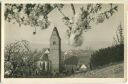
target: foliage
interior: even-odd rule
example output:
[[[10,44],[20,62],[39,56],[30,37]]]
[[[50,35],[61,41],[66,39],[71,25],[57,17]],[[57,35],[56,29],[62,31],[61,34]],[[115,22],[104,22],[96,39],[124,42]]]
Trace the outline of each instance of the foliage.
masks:
[[[53,4],[55,5],[46,4],[42,5],[38,4],[23,4],[25,5],[21,4],[6,4],[5,9],[6,9],[4,14],[5,16],[5,20],[9,21],[7,22],[17,23],[20,25],[18,26],[25,25],[29,25],[35,28],[38,27],[40,27],[42,29],[49,28],[47,27],[51,24],[50,23],[48,19],[48,15],[54,8],[58,7],[59,9],[64,6],[60,4],[61,5]],[[37,30],[33,31],[36,32],[36,31]]]
[[[70,4],[73,12],[73,16],[71,17],[66,16],[63,12],[62,9],[64,8],[64,4],[30,4],[6,4],[5,7],[5,11],[4,16],[5,14],[5,20],[9,22],[16,23],[17,23],[21,26],[22,25],[28,25],[32,26],[35,30],[34,30],[33,34],[36,34],[36,29],[37,28],[46,29],[50,25],[50,21],[48,20],[48,16],[54,9],[58,9],[58,11],[63,17],[62,19],[67,27],[68,27],[67,31],[67,35],[69,40],[69,44],[76,47],[79,46],[81,46],[83,42],[83,39],[82,36],[84,30],[85,32],[89,29],[91,29],[92,23],[102,23],[106,20],[104,19],[109,19],[118,9],[118,5],[111,4],[107,4],[106,7],[102,4],[87,4],[87,6],[85,7],[81,7],[79,10],[81,11],[77,13],[75,8],[74,5],[75,4]]]
[[[107,48],[101,49],[93,53],[90,60],[91,60],[90,64],[91,68],[96,68],[98,66],[103,66],[103,65],[115,62],[123,61],[124,59],[124,41],[123,28],[121,24],[120,24],[117,29],[116,33],[116,37],[114,37],[114,42],[116,43],[112,46]]]
[[[37,73],[38,69],[37,65],[37,61],[39,61],[39,56],[43,55],[41,54],[43,53],[36,50],[32,51],[30,47],[29,46],[29,42],[25,40],[21,40],[23,41],[17,41],[13,43],[8,44],[5,48],[5,67],[4,65],[5,69],[5,77],[28,77],[39,76],[39,73]],[[40,71],[41,72],[40,75],[44,74],[46,72]]]
[[[42,5],[38,4],[23,4],[25,5],[21,4],[6,4],[5,8],[6,6],[6,9],[4,14],[5,16],[5,20],[9,22],[16,23],[20,24],[19,25],[19,26],[24,25],[29,25],[35,28],[35,32],[34,30],[33,34],[36,34],[36,28],[38,27],[42,29],[44,29],[48,28],[49,24],[50,26],[50,21],[48,19],[48,15],[54,8],[58,7],[60,10],[62,6],[63,8],[63,5],[59,4],[60,5],[54,4],[53,5],[47,4]]]
[[[108,19],[118,10],[118,6],[113,6],[112,4],[108,5],[106,5],[110,8],[108,9],[102,10],[105,8],[103,4],[87,4],[87,7],[86,8],[82,7],[80,8],[80,12],[78,13],[74,13],[74,15],[71,20],[69,17],[64,17],[63,19],[66,26],[67,24],[68,28],[67,33],[69,40],[69,44],[75,46],[81,46],[83,41],[83,40],[82,36],[84,30],[85,32],[89,30],[90,28],[91,30],[92,24],[95,24],[102,23],[106,20],[104,19]]]
[[[122,44],[118,44],[120,45],[115,45],[107,48],[99,49],[99,50],[94,52],[91,56],[90,62],[90,66],[91,68],[95,68],[99,66],[101,66],[112,63],[117,62],[123,61],[124,59],[124,45]]]

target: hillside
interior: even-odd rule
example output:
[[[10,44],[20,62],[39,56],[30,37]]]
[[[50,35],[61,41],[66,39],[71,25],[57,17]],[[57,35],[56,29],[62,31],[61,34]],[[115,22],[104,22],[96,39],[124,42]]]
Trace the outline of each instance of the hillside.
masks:
[[[78,78],[122,78],[124,73],[124,68],[123,70],[124,67],[123,63],[119,63],[117,64],[109,65],[103,68],[103,67],[99,69],[94,70],[86,72],[75,74],[70,76],[72,79],[72,77],[75,78],[73,77]]]

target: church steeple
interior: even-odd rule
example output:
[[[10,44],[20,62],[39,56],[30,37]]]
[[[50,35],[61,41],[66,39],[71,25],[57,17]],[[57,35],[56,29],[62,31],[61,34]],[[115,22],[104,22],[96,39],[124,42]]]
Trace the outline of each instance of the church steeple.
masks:
[[[61,39],[58,31],[56,27],[54,27],[52,33],[51,37],[56,35],[59,39]]]
[[[61,58],[61,39],[59,35],[59,33],[56,27],[54,27],[54,28],[51,35],[50,42],[50,53],[49,57],[51,61],[52,64],[51,67],[52,70],[50,71],[58,73],[60,72]]]

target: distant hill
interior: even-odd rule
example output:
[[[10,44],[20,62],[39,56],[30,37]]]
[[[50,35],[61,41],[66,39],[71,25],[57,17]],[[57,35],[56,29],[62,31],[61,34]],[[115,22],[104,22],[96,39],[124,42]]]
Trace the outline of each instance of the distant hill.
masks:
[[[74,74],[69,77],[73,78],[71,77],[76,78],[123,78],[124,76],[124,64],[123,63],[119,63],[117,64],[109,65],[105,67],[103,67],[99,69],[93,70],[86,72],[75,74]]]
[[[89,61],[90,63],[90,58],[93,51],[91,50],[71,50],[63,52],[65,54],[63,54],[65,57],[65,59],[68,59],[72,57],[73,56],[77,57],[78,61],[79,66],[80,65],[83,64],[88,65]]]

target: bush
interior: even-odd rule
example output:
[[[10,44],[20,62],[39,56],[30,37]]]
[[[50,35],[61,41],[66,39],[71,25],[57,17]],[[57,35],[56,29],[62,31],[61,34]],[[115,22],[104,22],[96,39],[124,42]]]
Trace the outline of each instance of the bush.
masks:
[[[107,48],[102,49],[98,49],[100,50],[94,52],[91,56],[90,63],[90,68],[93,69],[99,66],[102,66],[110,63],[119,62],[124,60],[124,45],[122,44],[117,44],[119,45],[115,45]]]

